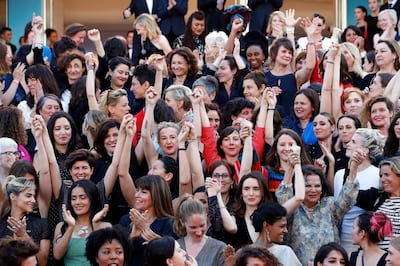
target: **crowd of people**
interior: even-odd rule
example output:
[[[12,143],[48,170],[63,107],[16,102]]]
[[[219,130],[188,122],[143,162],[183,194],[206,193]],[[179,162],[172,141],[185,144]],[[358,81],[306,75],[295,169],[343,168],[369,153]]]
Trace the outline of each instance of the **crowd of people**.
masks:
[[[268,5],[249,0],[249,7],[242,5],[225,6],[225,1],[198,1],[198,9],[185,18],[188,0],[135,1],[122,13],[125,19],[135,14],[133,29],[125,37],[117,35],[102,41],[100,29],[88,29],[80,22],[68,25],[60,39],[54,29],[45,29],[42,17],[34,16],[25,26],[24,44],[17,48],[10,44],[10,28],[4,27],[0,32],[0,183],[0,265],[176,265],[180,266],[309,265],[400,265],[400,118],[399,105],[400,59],[398,1],[392,6],[369,0],[368,7],[358,6],[353,10],[357,23],[342,29],[334,28],[330,36],[326,36],[326,20],[321,13],[299,19],[293,10],[279,11],[283,1],[268,1]],[[96,52],[86,52],[82,46],[86,37],[93,43]],[[45,32],[48,39],[47,45],[42,39]]]

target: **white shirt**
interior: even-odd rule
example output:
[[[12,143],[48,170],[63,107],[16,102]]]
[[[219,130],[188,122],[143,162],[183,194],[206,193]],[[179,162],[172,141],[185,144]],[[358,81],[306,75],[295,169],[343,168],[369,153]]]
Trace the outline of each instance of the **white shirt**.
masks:
[[[146,0],[146,2],[149,12],[149,14],[152,14],[153,4],[153,0]]]

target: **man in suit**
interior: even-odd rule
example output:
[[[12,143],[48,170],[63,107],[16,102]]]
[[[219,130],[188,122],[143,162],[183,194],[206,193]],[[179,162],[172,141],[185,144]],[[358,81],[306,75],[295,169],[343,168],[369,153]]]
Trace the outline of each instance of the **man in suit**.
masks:
[[[397,17],[397,23],[399,22],[400,16],[400,0],[388,0],[385,4],[381,5],[380,10],[381,11],[385,9],[394,9],[396,11]]]
[[[159,5],[159,9],[157,13],[159,23],[161,31],[167,38],[171,46],[176,38],[183,34],[185,29],[185,20],[184,16],[186,15],[188,8],[188,0],[161,0]]]
[[[225,0],[198,0],[198,10],[199,10],[203,11],[206,15],[207,28],[208,32],[211,32],[215,30],[218,31],[226,31],[226,25],[224,21],[224,17],[223,13],[225,4]]]
[[[263,33],[264,34],[266,33],[266,29],[269,19],[271,13],[278,10],[282,7],[283,3],[283,0],[249,0],[248,2],[248,6],[250,7],[252,11],[250,17],[250,21],[249,30],[257,30]]]

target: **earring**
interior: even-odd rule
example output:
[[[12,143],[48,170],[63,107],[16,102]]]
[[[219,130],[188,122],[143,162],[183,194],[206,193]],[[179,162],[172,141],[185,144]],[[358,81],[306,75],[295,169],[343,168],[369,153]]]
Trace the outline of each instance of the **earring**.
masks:
[[[270,242],[271,242],[270,234],[268,230],[266,231],[267,241]]]

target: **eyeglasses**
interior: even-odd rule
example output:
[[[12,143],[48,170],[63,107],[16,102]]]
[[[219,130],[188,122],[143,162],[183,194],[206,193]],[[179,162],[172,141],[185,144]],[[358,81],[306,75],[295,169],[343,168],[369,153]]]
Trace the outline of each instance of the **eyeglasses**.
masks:
[[[18,158],[20,157],[20,152],[18,151],[13,152],[11,151],[8,151],[0,153],[0,155],[4,155],[11,156],[13,155]]]
[[[221,179],[225,179],[230,178],[230,175],[227,173],[220,174],[218,173],[214,173],[213,175],[212,173],[212,178]]]

